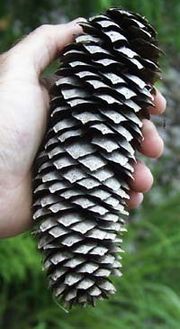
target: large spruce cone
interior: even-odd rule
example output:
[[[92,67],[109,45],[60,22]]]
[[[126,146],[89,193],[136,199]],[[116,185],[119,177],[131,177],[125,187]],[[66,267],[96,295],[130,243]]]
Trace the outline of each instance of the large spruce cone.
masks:
[[[128,214],[126,208],[126,201],[129,189],[128,184],[133,172],[133,167],[135,160],[135,150],[141,141],[142,118],[148,117],[147,107],[153,103],[152,89],[154,81],[159,77],[159,69],[157,63],[160,51],[157,44],[156,33],[146,20],[139,15],[118,9],[109,9],[106,13],[89,19],[87,23],[82,23],[85,34],[76,38],[76,42],[67,46],[61,57],[61,66],[57,73],[60,77],[56,82],[53,90],[54,96],[51,102],[51,117],[43,146],[36,162],[36,172],[34,194],[34,213],[35,229],[44,258],[44,267],[47,272],[50,284],[56,297],[70,307],[75,304],[94,304],[97,299],[106,298],[116,290],[109,279],[109,275],[121,275],[119,261],[121,249],[121,234],[124,230],[124,216]]]

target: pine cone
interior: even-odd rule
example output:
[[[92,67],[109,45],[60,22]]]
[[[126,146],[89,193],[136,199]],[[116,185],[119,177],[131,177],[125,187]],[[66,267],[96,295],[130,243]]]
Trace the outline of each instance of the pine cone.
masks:
[[[154,104],[152,94],[153,84],[159,76],[158,60],[160,52],[156,38],[156,32],[149,24],[146,19],[137,14],[118,9],[110,9],[103,15],[96,16],[82,24],[85,34],[77,37],[75,42],[67,46],[61,55],[61,66],[57,73],[59,77],[53,89],[53,98],[51,102],[51,114],[47,131],[43,145],[36,161],[36,171],[34,183],[34,210],[35,232],[39,240],[39,246],[44,256],[44,267],[49,278],[49,283],[56,297],[69,307],[75,304],[85,305],[90,304],[94,305],[96,300],[105,298],[114,293],[115,289],[109,278],[112,275],[121,275],[120,269],[121,235],[125,231],[124,220],[127,215],[126,202],[129,197],[129,181],[132,176],[135,159],[135,150],[141,141],[142,137],[141,131],[143,118],[148,118],[147,106]]]

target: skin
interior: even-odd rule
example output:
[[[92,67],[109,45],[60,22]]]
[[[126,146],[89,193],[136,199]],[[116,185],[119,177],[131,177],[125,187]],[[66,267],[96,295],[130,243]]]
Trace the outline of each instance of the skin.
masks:
[[[68,43],[72,42],[75,36],[81,34],[82,30],[78,23],[81,18],[67,24],[59,25],[44,25],[36,29],[4,54],[0,55],[0,105],[1,103],[0,140],[0,237],[14,236],[22,232],[31,227],[32,223],[32,214],[31,210],[32,198],[32,165],[45,131],[47,120],[49,105],[49,96],[48,91],[41,79],[41,75],[45,68],[56,58],[58,54]],[[131,197],[128,203],[129,208],[135,208],[139,206],[143,199],[143,193],[147,192],[151,187],[153,182],[153,178],[150,171],[142,162],[138,162],[135,167],[134,178],[130,183],[131,189]],[[148,120],[144,120],[143,125],[143,133],[144,139],[141,146],[140,152],[149,157],[157,158],[163,153],[163,142],[153,124]],[[157,91],[155,98],[155,108],[149,108],[151,114],[159,115],[164,112],[166,106],[166,102],[163,96]]]

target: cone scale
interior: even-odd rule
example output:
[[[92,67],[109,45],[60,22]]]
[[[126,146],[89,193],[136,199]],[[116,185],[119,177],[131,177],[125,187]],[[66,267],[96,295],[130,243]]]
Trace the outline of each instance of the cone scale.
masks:
[[[43,255],[44,265],[53,294],[67,307],[75,305],[95,305],[96,300],[107,298],[116,292],[111,280],[111,276],[121,276],[120,256],[123,251],[121,248],[125,219],[128,214],[126,203],[129,197],[129,183],[134,171],[135,157],[135,152],[142,139],[142,118],[148,118],[148,106],[153,104],[153,85],[159,76],[158,58],[160,53],[156,37],[156,32],[149,24],[146,19],[137,14],[115,8],[111,8],[104,14],[91,18],[86,22],[81,23],[85,34],[76,38],[75,42],[66,47],[60,57],[61,65],[57,73],[58,78],[53,88],[53,97],[51,101],[50,116],[46,135],[35,163],[33,216],[38,245]]]

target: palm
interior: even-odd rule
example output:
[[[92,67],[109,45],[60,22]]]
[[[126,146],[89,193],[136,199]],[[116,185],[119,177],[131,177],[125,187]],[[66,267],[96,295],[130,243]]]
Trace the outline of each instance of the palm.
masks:
[[[3,135],[1,132],[1,138],[3,157],[3,162],[0,162],[1,172],[12,175],[11,176],[13,184],[18,184],[17,180],[22,181],[31,169],[34,158],[39,146],[45,129],[48,105],[48,94],[44,87],[42,87],[36,78],[29,77],[28,80],[26,76],[26,84],[24,81],[24,77],[19,77],[15,84],[14,81],[9,79],[7,84],[4,83],[4,88],[1,88],[0,97],[2,101],[1,112],[1,118],[0,131],[3,131]]]

